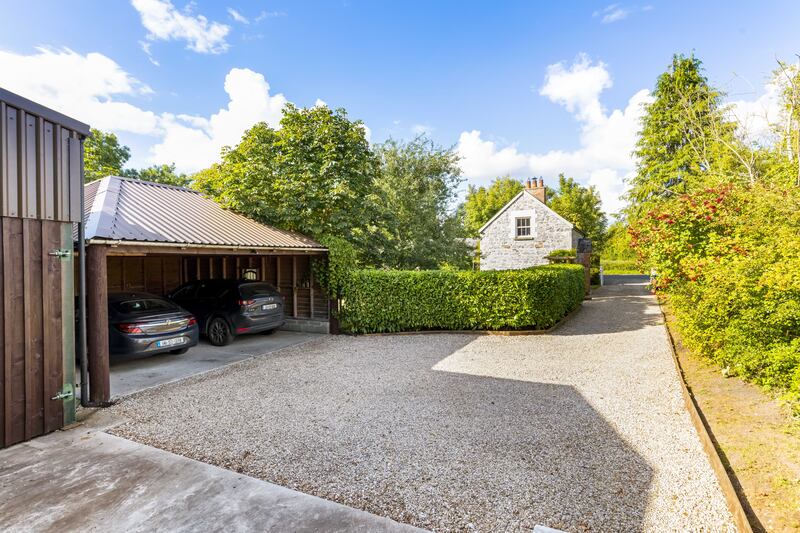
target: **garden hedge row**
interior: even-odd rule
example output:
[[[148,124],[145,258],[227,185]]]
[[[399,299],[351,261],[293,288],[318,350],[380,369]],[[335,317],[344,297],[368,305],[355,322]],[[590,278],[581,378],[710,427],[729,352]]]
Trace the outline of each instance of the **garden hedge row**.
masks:
[[[339,317],[341,330],[354,333],[392,332],[426,330],[486,330],[548,328],[580,304],[584,295],[583,268],[576,264],[542,266],[523,270],[503,271],[415,271],[353,270],[341,290]]]

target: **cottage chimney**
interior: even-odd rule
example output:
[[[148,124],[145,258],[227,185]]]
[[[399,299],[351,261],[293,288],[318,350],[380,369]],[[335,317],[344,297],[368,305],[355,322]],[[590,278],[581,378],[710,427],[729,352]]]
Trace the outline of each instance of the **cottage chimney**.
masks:
[[[546,191],[543,178],[534,178],[531,180],[529,179],[526,187],[533,196],[543,203],[546,204]]]

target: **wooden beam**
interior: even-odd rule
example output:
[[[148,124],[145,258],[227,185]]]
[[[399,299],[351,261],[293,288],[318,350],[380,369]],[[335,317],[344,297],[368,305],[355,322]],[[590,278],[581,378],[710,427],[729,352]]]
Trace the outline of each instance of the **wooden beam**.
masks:
[[[91,244],[91,246],[107,246],[107,256],[143,255],[173,255],[192,256],[203,255],[226,256],[249,256],[253,257],[264,256],[286,256],[299,255],[318,256],[327,254],[325,250],[283,250],[261,249],[226,249],[194,247],[180,248],[181,247],[150,246],[146,244],[136,245],[113,245]]]
[[[110,377],[109,354],[108,320],[107,267],[106,246],[92,245],[86,247],[87,309],[87,337],[90,383],[90,401],[101,403],[110,401]]]
[[[298,318],[298,301],[297,266],[297,256],[292,256],[292,287],[293,309],[293,316]]]
[[[310,318],[313,319],[314,317],[314,282],[313,269],[313,265],[310,260],[308,265],[309,271],[309,283],[310,305]]]

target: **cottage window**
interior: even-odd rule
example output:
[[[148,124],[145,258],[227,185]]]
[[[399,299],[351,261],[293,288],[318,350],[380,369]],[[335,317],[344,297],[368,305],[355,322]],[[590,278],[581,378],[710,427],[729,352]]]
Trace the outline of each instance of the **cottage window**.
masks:
[[[517,217],[515,223],[515,234],[516,238],[531,238],[531,217]]]

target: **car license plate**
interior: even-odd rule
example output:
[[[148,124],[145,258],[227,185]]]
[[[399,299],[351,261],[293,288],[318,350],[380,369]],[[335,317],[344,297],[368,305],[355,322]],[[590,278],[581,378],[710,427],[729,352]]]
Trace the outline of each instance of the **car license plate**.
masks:
[[[266,304],[262,305],[262,310],[269,310],[278,308],[276,303],[272,303],[270,304]]]
[[[161,341],[157,341],[156,346],[160,348],[161,347],[173,346],[175,345],[182,344],[186,341],[184,337],[179,337],[175,338],[167,339]]]

